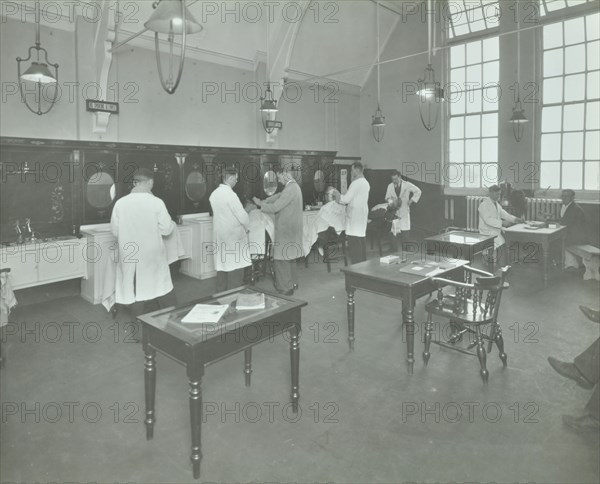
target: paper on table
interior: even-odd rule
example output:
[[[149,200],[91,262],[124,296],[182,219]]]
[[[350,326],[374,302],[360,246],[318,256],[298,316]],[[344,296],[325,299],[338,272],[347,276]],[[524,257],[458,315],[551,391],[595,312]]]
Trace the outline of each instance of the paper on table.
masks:
[[[220,319],[223,316],[230,306],[225,305],[196,304],[192,310],[180,321],[183,323],[199,324],[206,323],[217,323]]]

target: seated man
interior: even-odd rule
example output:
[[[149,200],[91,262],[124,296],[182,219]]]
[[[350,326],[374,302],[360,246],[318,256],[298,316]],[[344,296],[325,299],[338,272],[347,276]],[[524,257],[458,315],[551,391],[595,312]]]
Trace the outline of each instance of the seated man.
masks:
[[[503,221],[514,224],[525,222],[522,218],[516,217],[505,211],[498,202],[502,190],[496,185],[489,186],[489,197],[481,203],[478,209],[479,215],[479,233],[487,235],[494,235],[494,254],[488,255],[484,255],[484,263],[495,259],[501,265],[504,259],[505,240],[502,234]],[[495,254],[496,250],[499,253]]]
[[[570,189],[564,189],[561,194],[562,203],[561,212],[560,224],[566,226],[567,235],[566,236],[565,245],[567,248],[572,245],[579,245],[586,244],[586,225],[584,213],[582,209],[574,200],[575,196],[575,192]],[[565,254],[565,267],[579,267],[579,261],[577,257],[566,249]]]

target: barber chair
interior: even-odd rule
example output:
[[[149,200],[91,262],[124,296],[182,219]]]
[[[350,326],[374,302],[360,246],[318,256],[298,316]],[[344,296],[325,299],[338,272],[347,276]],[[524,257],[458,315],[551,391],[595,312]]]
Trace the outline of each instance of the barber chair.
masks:
[[[335,263],[343,258],[345,267],[348,263],[346,248],[346,236],[344,230],[338,235],[333,227],[329,227],[326,231],[319,233],[317,244],[321,244],[323,251],[323,262],[327,264],[327,270],[329,274],[331,271],[331,263]]]
[[[369,220],[366,233],[367,238],[370,239],[370,246],[373,250],[375,240],[377,243],[380,257],[383,257],[383,250],[382,243],[386,237],[390,237],[390,245],[393,252],[397,251],[397,247],[396,240],[393,234],[391,233],[392,223],[397,217],[394,209],[390,209],[386,210],[383,208],[369,212]]]
[[[425,305],[428,317],[425,329],[423,358],[426,366],[430,357],[430,346],[432,342],[440,346],[473,356],[477,356],[480,364],[480,376],[487,385],[489,373],[486,366],[486,351],[484,347],[484,341],[488,341],[488,353],[492,351],[493,344],[496,344],[503,367],[507,367],[507,356],[505,352],[501,328],[498,322],[498,317],[502,293],[508,286],[506,279],[510,271],[510,265],[502,268],[499,276],[464,265],[465,274],[464,283],[442,278],[431,278],[437,289],[437,298]],[[433,316],[438,316],[449,320],[455,331],[447,341],[432,340]],[[466,348],[457,345],[465,333],[475,335],[475,340]],[[488,325],[491,329],[489,336],[481,328]],[[445,292],[444,288],[450,288],[450,292]],[[475,347],[475,352],[471,351]]]
[[[253,285],[262,277],[263,279],[268,273],[274,281],[275,279],[274,268],[272,263],[273,259],[272,252],[272,242],[270,237],[265,230],[265,252],[262,254],[251,254],[250,280],[250,284]]]

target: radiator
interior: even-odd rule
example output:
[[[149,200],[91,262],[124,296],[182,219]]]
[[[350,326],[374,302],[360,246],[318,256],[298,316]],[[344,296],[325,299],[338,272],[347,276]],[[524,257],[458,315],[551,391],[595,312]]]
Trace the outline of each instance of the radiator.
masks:
[[[526,220],[545,220],[547,217],[553,220],[557,220],[561,218],[560,214],[562,205],[562,201],[559,199],[531,198],[526,198],[527,204]]]
[[[467,196],[467,207],[466,228],[469,230],[478,230],[479,222],[479,216],[478,209],[481,202],[487,198],[483,196]]]

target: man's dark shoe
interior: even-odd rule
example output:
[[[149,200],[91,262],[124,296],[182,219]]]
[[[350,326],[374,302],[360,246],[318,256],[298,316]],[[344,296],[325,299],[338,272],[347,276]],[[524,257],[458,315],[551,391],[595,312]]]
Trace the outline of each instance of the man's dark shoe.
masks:
[[[548,362],[556,372],[565,377],[571,379],[576,382],[579,386],[585,389],[592,389],[594,386],[594,384],[588,381],[581,373],[573,363],[564,362],[552,357],[548,357]]]
[[[580,309],[587,318],[591,321],[596,323],[600,323],[600,311],[597,311],[585,306],[581,305],[579,307]]]
[[[564,424],[574,430],[582,432],[596,432],[600,431],[600,421],[594,417],[588,414],[580,417],[574,417],[570,415],[563,415],[562,418]]]

